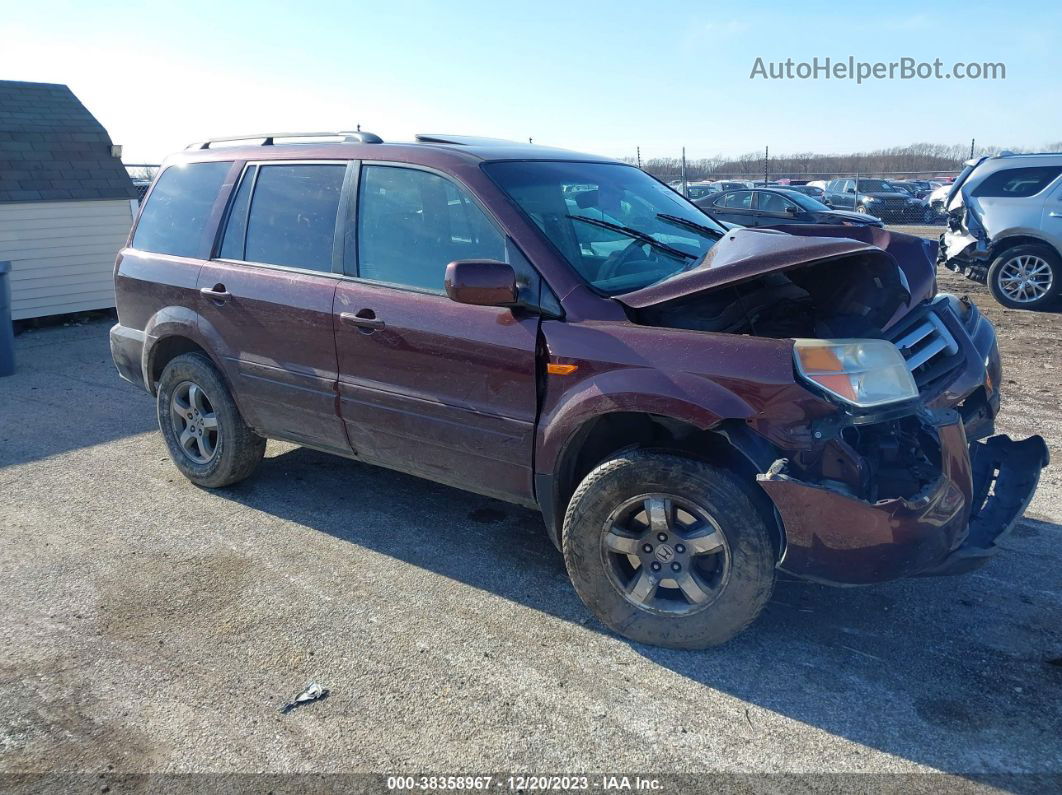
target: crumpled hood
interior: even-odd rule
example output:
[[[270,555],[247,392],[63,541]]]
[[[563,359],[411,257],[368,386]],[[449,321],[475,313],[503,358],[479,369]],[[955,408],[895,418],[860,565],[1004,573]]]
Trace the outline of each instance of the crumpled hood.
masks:
[[[883,249],[888,246],[890,233],[876,227],[862,226],[843,227],[815,225],[789,225],[779,229],[734,229],[716,243],[702,262],[695,268],[655,284],[615,297],[625,306],[638,310],[667,303],[677,299],[744,281],[773,272],[779,272],[814,263],[856,255],[895,262],[892,256]]]

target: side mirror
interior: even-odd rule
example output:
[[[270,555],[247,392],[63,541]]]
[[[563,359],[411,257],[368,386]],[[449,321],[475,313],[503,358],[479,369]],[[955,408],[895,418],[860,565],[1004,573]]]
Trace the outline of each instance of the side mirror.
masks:
[[[446,267],[444,285],[449,298],[458,303],[486,306],[511,306],[517,302],[517,289],[515,273],[511,265],[503,262],[490,260],[460,260],[449,263]]]
[[[856,192],[855,188],[853,187],[849,187],[845,189],[845,193],[850,194],[855,194]]]

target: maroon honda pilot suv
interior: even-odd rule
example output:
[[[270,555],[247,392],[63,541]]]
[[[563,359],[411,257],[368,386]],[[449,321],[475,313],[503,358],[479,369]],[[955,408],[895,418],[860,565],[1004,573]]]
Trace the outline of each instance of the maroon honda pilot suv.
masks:
[[[260,135],[198,144],[168,159],[153,182],[115,271],[119,322],[110,334],[119,375],[155,395],[160,429],[175,465],[196,485],[219,489],[251,475],[273,437],[539,509],[581,599],[605,625],[633,640],[688,649],[722,643],[746,627],[768,602],[777,569],[818,582],[850,585],[967,571],[986,562],[1031,500],[1048,453],[1040,436],[1018,441],[992,434],[1002,380],[994,329],[970,301],[935,292],[935,244],[872,227],[795,225],[768,230],[726,229],[684,198],[636,167],[602,158],[496,140],[420,135],[415,143],[387,144],[369,133]]]

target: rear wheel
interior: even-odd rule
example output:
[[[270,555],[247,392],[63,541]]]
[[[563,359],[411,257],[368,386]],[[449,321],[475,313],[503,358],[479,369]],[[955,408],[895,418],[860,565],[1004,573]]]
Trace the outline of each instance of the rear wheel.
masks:
[[[1026,244],[1007,249],[989,266],[987,282],[994,297],[1004,306],[1021,309],[1041,309],[1053,304],[1062,286],[1062,261],[1054,250],[1047,246],[1038,244]]]
[[[602,623],[634,641],[677,648],[702,648],[722,644],[741,631],[758,616],[770,597],[774,580],[775,553],[768,526],[747,492],[748,485],[731,473],[702,462],[666,453],[635,450],[602,463],[587,476],[573,496],[565,516],[562,547],[568,572],[581,599]]]
[[[189,353],[175,357],[165,368],[160,379],[157,397],[157,410],[159,425],[171,458],[182,474],[197,485],[209,488],[223,487],[242,480],[251,474],[263,457],[266,440],[252,431],[244,422],[226,385],[211,361],[202,353]]]

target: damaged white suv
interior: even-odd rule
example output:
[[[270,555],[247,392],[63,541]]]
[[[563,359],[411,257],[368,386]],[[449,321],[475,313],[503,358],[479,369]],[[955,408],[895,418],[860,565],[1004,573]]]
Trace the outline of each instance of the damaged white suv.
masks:
[[[1062,288],[1062,153],[1017,154],[1005,153],[968,161],[945,201],[948,229],[941,238],[938,262],[973,279],[987,283],[994,297],[1004,306],[1025,309],[1041,309],[1053,304]]]

